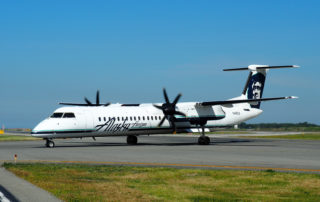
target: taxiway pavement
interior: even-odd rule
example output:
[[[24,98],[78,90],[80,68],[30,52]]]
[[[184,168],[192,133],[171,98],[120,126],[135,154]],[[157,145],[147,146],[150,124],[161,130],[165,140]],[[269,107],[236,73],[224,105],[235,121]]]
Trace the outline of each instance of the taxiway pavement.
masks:
[[[153,166],[165,166],[186,167],[211,168],[252,169],[268,168],[283,171],[291,171],[320,172],[320,141],[300,140],[263,139],[255,138],[227,137],[223,135],[217,135],[213,138],[211,138],[211,145],[197,145],[197,136],[191,135],[157,135],[153,136],[138,136],[138,145],[126,145],[126,137],[97,137],[97,142],[90,138],[80,139],[69,139],[55,140],[56,148],[46,148],[43,141],[32,141],[0,142],[0,161],[12,161],[16,153],[18,157],[18,161],[30,162],[37,161],[60,162],[80,162],[91,163],[114,164],[146,165]]]

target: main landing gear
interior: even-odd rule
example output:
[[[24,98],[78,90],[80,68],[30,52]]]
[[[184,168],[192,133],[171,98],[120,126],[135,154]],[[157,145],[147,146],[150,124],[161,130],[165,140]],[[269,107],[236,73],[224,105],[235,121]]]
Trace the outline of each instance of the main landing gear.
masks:
[[[138,141],[137,136],[133,135],[129,135],[128,137],[127,135],[127,144],[132,145],[136,145]]]
[[[46,143],[45,146],[49,148],[51,148],[55,147],[55,144],[52,139],[46,139]]]
[[[201,125],[202,133],[202,134],[198,139],[198,144],[201,145],[209,145],[210,143],[210,138],[207,136],[205,136],[205,130],[204,125]]]

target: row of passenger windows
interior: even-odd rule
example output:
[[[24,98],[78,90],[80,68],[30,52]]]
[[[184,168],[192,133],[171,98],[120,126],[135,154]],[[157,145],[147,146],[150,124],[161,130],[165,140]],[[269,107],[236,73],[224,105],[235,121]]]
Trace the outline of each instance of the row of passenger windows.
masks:
[[[59,113],[54,113],[49,117],[52,118],[75,118],[75,117],[74,113],[61,113],[57,112]]]
[[[161,116],[131,116],[129,117],[109,117],[108,120],[110,120],[114,118],[114,119],[118,121],[122,120],[120,121],[126,121],[124,120],[129,121],[130,119],[130,121],[151,120],[161,120]],[[105,117],[98,117],[99,122],[103,121],[107,121],[107,118]]]

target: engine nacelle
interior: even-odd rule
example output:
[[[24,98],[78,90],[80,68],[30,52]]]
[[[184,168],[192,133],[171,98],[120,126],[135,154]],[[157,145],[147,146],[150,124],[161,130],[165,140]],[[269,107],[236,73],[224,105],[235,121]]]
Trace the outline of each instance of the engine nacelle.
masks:
[[[194,118],[189,118],[189,122],[193,125],[204,125],[210,120],[217,120],[222,119],[225,117],[225,113],[220,105],[215,105],[213,106],[195,106],[195,111],[196,113]]]

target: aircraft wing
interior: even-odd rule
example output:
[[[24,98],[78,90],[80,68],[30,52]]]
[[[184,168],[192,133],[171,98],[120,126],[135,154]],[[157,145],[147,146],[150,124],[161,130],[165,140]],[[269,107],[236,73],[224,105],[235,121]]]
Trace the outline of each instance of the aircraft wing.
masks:
[[[77,106],[88,106],[88,104],[72,103],[59,103],[60,105],[64,105]]]
[[[217,101],[211,101],[199,103],[197,104],[203,106],[222,105],[230,104],[247,103],[259,102],[266,101],[276,100],[287,99],[295,99],[299,97],[293,96],[288,96],[286,97],[279,97],[269,98],[253,99],[249,99],[235,100]]]

